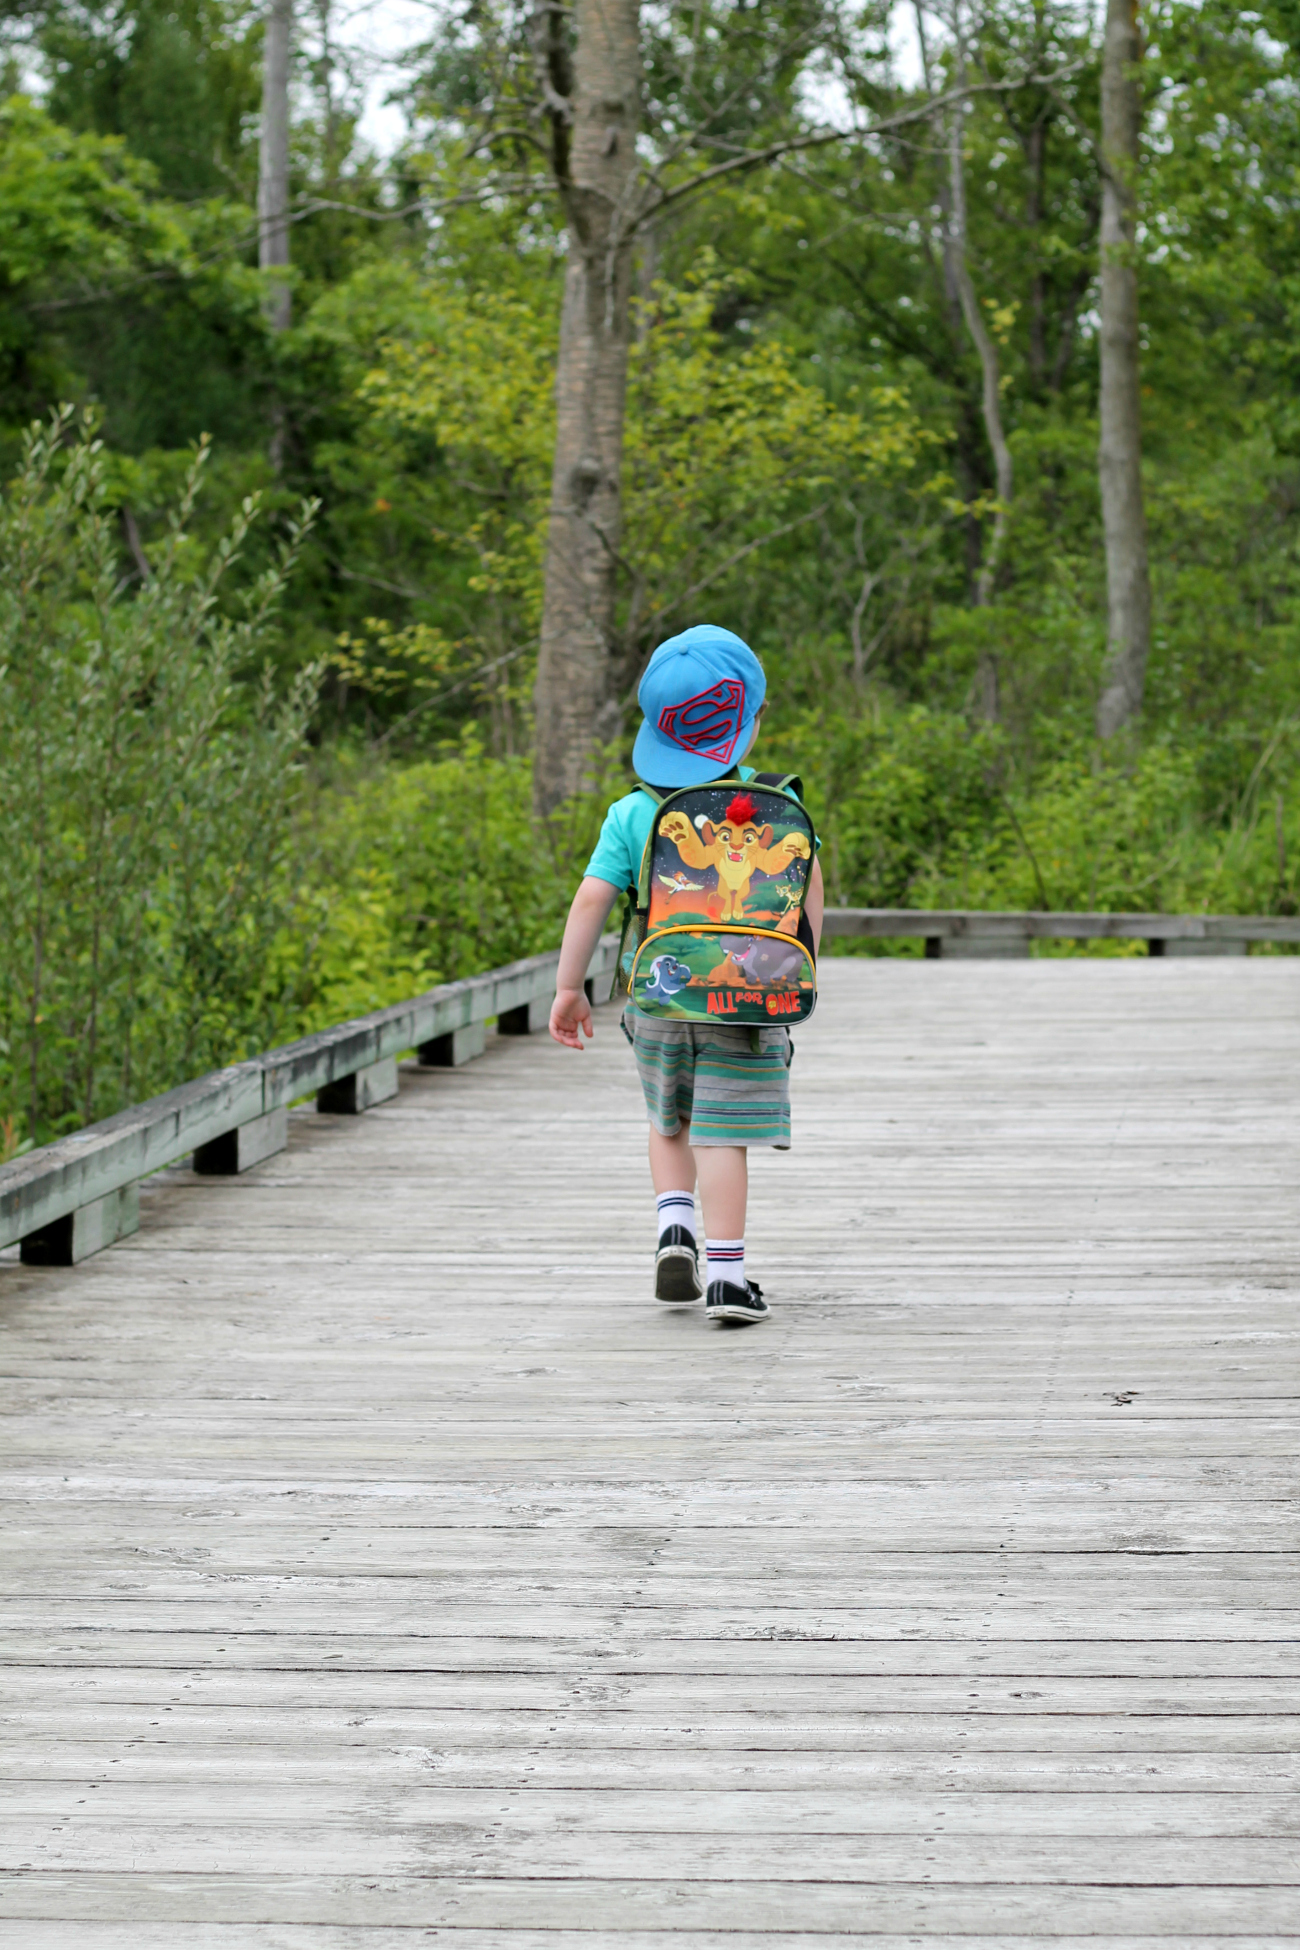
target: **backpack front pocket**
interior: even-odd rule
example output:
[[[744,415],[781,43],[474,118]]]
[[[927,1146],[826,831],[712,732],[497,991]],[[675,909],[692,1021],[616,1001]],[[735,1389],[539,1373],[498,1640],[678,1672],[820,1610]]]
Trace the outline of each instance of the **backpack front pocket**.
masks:
[[[721,928],[681,928],[655,930],[638,948],[632,968],[631,999],[644,1015],[669,1019],[769,1026],[806,1020],[816,1005],[816,975],[814,961],[801,941],[789,934]]]

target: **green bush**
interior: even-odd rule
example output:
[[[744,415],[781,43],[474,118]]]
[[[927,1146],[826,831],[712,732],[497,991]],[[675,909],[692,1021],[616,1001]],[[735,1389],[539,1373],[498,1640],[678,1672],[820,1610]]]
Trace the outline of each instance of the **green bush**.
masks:
[[[232,615],[218,599],[256,509],[248,502],[230,534],[210,552],[196,552],[185,533],[206,455],[201,448],[153,562],[124,577],[118,524],[106,500],[105,458],[86,425],[74,436],[66,411],[28,435],[21,473],[0,502],[0,799],[11,814],[0,864],[0,1114],[7,1149],[60,1134],[272,1040],[291,1000],[268,984],[267,952],[291,907],[285,864],[298,759],[315,686],[308,672],[281,698],[257,676],[303,524]]]
[[[538,826],[531,811],[531,766],[527,758],[488,758],[471,727],[459,745],[437,760],[401,765],[337,754],[323,767],[301,812],[300,878],[295,916],[280,938],[281,986],[298,988],[300,1029],[317,1029],[397,1001],[443,981],[455,980],[557,946],[569,903],[598,830],[607,799],[623,788],[613,772],[599,787]]]

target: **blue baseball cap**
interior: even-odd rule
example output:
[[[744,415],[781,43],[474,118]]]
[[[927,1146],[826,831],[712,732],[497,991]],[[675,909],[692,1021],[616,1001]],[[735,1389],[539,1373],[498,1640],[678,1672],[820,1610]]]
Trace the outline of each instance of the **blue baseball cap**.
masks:
[[[677,788],[705,784],[728,773],[744,753],[754,721],[765,700],[766,680],[758,659],[740,637],[722,627],[698,625],[662,643],[654,653],[641,680],[637,697],[645,718],[633,748],[633,768],[649,784]]]

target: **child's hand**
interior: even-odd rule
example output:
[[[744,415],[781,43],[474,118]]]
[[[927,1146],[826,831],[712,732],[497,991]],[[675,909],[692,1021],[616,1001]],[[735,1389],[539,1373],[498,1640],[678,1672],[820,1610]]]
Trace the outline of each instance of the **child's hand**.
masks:
[[[558,990],[552,1008],[549,1021],[549,1031],[552,1038],[565,1046],[580,1050],[583,1046],[579,1030],[589,1039],[594,1035],[591,1006],[584,988]]]

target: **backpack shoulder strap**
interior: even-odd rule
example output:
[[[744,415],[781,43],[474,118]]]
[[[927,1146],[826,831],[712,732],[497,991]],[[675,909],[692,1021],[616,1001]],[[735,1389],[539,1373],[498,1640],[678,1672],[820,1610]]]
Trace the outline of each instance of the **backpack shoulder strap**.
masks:
[[[628,890],[637,909],[644,912],[649,908],[649,880],[655,833],[653,819],[650,831],[645,844],[635,887]],[[638,781],[639,790],[646,794],[657,808],[664,803],[666,795],[644,781]]]
[[[772,787],[790,792],[802,801],[803,793],[803,782],[799,775],[781,775],[773,773],[756,773],[750,784]]]

